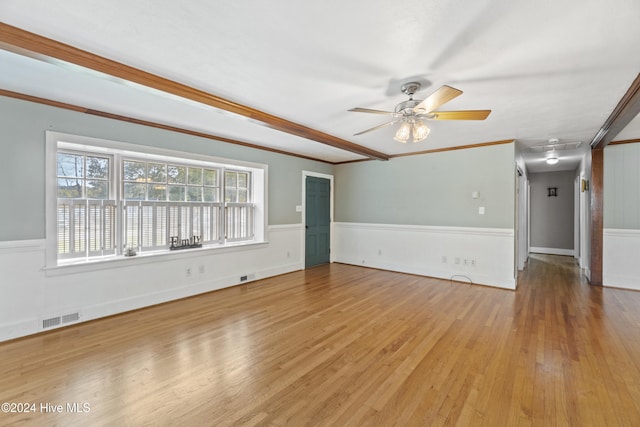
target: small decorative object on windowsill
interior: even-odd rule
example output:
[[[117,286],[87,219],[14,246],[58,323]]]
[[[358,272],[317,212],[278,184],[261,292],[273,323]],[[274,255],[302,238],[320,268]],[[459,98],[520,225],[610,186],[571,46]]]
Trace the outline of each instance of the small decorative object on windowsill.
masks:
[[[124,256],[131,257],[131,256],[135,256],[137,255],[135,247],[131,246],[126,246],[124,252]]]
[[[548,197],[557,197],[557,187],[549,187],[548,190]]]
[[[200,236],[194,236],[189,239],[184,239],[180,240],[178,236],[171,236],[170,238],[171,244],[169,250],[176,250],[196,248],[200,248],[203,246],[200,242]]]

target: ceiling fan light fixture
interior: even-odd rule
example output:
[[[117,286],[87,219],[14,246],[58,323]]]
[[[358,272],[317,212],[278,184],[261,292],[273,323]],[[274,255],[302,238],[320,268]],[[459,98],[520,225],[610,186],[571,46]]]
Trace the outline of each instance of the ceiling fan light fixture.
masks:
[[[425,139],[429,135],[430,131],[430,130],[422,120],[417,120],[413,125],[413,142],[419,142]]]
[[[408,121],[404,121],[400,127],[397,131],[394,137],[395,140],[402,143],[406,143],[408,140],[411,134],[411,125]]]
[[[389,111],[358,107],[350,109],[349,111],[393,116],[393,120],[357,133],[353,136],[360,135],[401,123],[393,138],[398,142],[405,143],[411,138],[413,142],[419,142],[427,138],[430,132],[424,121],[429,120],[485,120],[492,110],[435,111],[441,106],[462,94],[462,91],[447,85],[444,85],[423,100],[414,100],[413,96],[421,87],[420,82],[408,82],[402,86],[401,91],[410,98],[396,105],[394,111]]]

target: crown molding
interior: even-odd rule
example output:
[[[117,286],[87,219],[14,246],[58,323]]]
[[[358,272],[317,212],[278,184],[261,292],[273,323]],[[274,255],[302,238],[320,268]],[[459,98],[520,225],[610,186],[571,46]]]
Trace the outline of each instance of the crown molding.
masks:
[[[218,141],[242,146],[259,150],[297,157],[309,160],[332,164],[336,164],[335,163],[320,159],[278,149],[257,145],[247,142],[212,134],[195,131],[187,129],[139,119],[91,109],[84,107],[43,98],[16,92],[0,89],[0,96],[12,98],[55,107],[106,118],[140,125],[194,136]]]

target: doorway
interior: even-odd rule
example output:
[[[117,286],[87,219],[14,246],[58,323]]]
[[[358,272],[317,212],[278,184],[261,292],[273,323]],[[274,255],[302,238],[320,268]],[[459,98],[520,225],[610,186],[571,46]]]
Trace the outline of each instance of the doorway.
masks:
[[[333,177],[329,175],[317,174],[306,172],[303,175],[304,181],[303,185],[304,217],[304,242],[305,268],[328,263],[330,262],[332,207],[332,198]]]

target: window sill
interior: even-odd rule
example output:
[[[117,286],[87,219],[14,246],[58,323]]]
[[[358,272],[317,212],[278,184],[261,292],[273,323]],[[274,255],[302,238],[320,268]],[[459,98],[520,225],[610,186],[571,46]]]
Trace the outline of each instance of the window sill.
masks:
[[[121,255],[107,256],[89,260],[75,260],[61,261],[58,265],[45,267],[44,269],[46,276],[51,277],[110,269],[151,263],[171,261],[191,258],[197,256],[204,256],[216,253],[224,253],[253,250],[268,245],[268,241],[254,241],[256,242],[229,243],[222,245],[212,246],[175,251],[165,250],[140,253],[135,256],[127,256]]]

